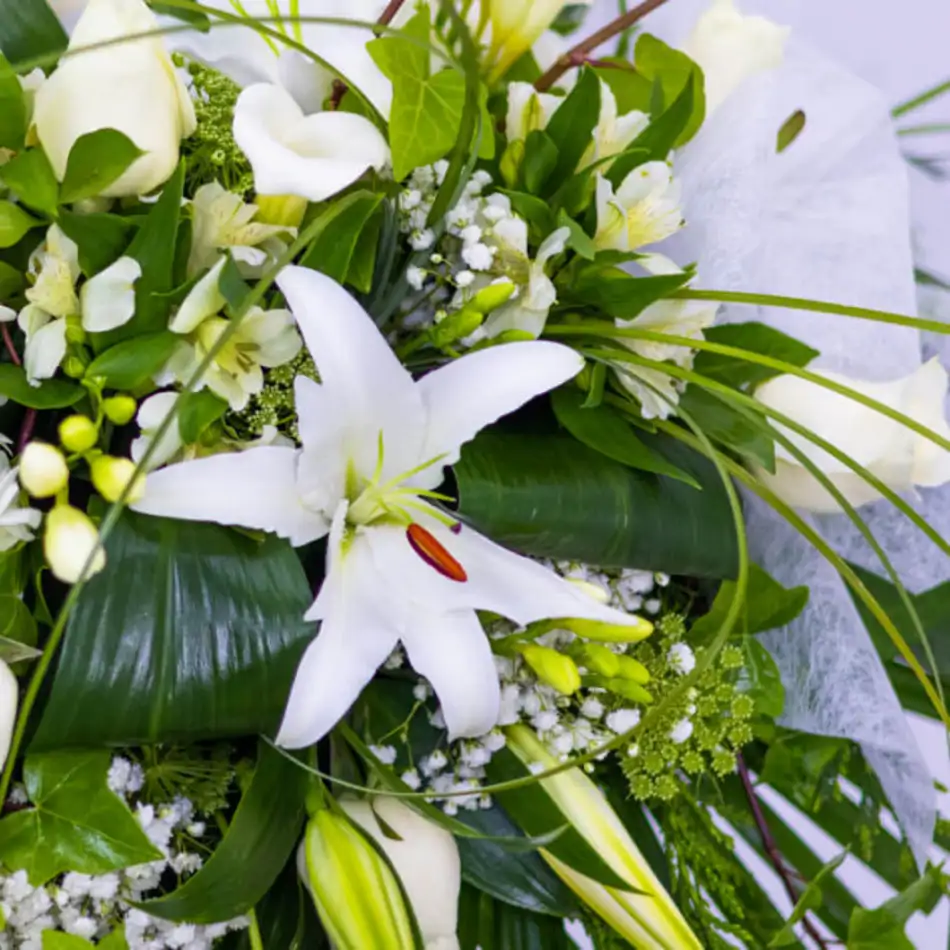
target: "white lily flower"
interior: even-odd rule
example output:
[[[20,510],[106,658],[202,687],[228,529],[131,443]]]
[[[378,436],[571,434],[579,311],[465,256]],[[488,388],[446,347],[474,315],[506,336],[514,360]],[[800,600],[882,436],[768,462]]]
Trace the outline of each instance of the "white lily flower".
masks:
[[[81,296],[82,326],[88,332],[102,332],[122,326],[131,319],[135,311],[135,283],[142,275],[142,269],[139,262],[129,257],[121,257],[106,269],[88,280],[82,287]]]
[[[443,468],[458,460],[462,445],[488,424],[576,374],[584,362],[573,350],[548,342],[516,343],[473,352],[415,381],[394,354],[373,321],[344,289],[322,274],[300,267],[287,267],[277,281],[298,322],[323,382],[297,377],[295,393],[303,449],[265,447],[181,463],[152,474],[136,510],[150,514],[249,527],[273,532],[300,546],[330,533],[326,580],[306,619],[322,621],[322,629],[301,660],[277,741],[286,747],[304,747],[320,739],[344,714],[398,642],[402,642],[416,671],[429,679],[441,702],[445,721],[452,736],[478,736],[494,727],[499,711],[499,687],[492,651],[474,611],[489,610],[523,624],[542,618],[576,616],[629,625],[636,619],[604,607],[540,565],[495,545],[424,500],[443,480]]]
[[[108,127],[124,133],[144,152],[119,178],[101,193],[106,197],[138,196],[148,193],[168,180],[178,164],[180,140],[193,132],[196,126],[194,109],[185,85],[178,75],[160,35],[105,46],[82,53],[81,48],[158,29],[158,21],[142,0],[90,0],[71,36],[68,50],[76,54],[65,58],[36,93],[34,112],[35,131],[60,181],[64,176],[71,148],[82,135]]]
[[[193,276],[214,265],[222,251],[227,251],[250,277],[272,257],[271,251],[285,246],[279,237],[296,237],[297,229],[253,220],[259,211],[257,205],[244,202],[240,195],[228,191],[217,181],[199,187],[191,203],[192,215],[192,241],[188,265],[188,275]]]
[[[160,392],[152,395],[143,401],[139,407],[136,419],[141,433],[131,444],[131,457],[136,464],[140,463],[150,445],[154,441],[157,431],[179,397],[177,392]],[[177,418],[170,424],[145,467],[146,472],[164,465],[180,452],[183,447]]]
[[[843,394],[836,393],[799,377],[784,374],[761,385],[754,394],[764,405],[783,413],[846,453],[895,491],[904,492],[916,486],[935,487],[950,482],[950,453],[922,435]],[[945,439],[950,439],[950,430],[943,411],[948,389],[948,376],[938,358],[933,358],[907,377],[887,382],[870,382],[819,369],[813,372],[905,414]],[[838,502],[785,447],[776,444],[776,473],[759,472],[759,477],[787,503],[815,512],[841,512]],[[880,498],[880,493],[855,472],[803,436],[775,423],[791,442],[826,475],[852,505],[858,506]]]
[[[684,50],[702,69],[704,74],[707,114],[713,111],[747,79],[781,65],[784,59],[784,50],[791,28],[778,25],[765,17],[743,15],[737,7],[734,0],[713,0],[711,6],[697,21],[692,32],[684,45]]]
[[[254,18],[272,18],[277,14],[285,19],[267,24],[312,51],[341,74],[349,85],[359,90],[387,120],[392,102],[392,86],[366,51],[366,43],[375,38],[370,29],[386,7],[386,0],[208,0],[209,7]],[[222,71],[243,87],[261,83],[278,83],[286,88],[307,112],[317,112],[331,93],[335,74],[276,39],[262,36],[252,28],[228,28],[180,33],[169,38],[173,46]],[[317,16],[365,21],[366,28],[293,21],[295,17]],[[405,4],[392,23],[398,27],[412,15],[414,4]]]
[[[669,166],[666,162],[652,161],[633,169],[624,179],[615,193],[612,184],[604,177],[598,177],[596,190],[597,226],[594,242],[598,249],[614,249],[622,251],[634,251],[641,247],[661,241],[675,233],[683,226],[679,183],[674,180]]]
[[[306,115],[290,94],[280,86],[260,84],[248,88],[240,96],[235,108],[233,132],[236,142],[245,153],[253,169],[256,189],[259,195],[294,195],[316,202],[324,200],[350,185],[371,168],[381,169],[389,162],[390,154],[385,138],[371,122],[362,116],[343,112],[322,112]]]
[[[414,912],[426,950],[458,950],[458,907],[461,882],[461,866],[459,852],[453,835],[398,800],[390,797],[379,796],[371,800],[345,797],[338,801],[345,813],[366,832],[384,852],[398,875]],[[380,819],[399,836],[400,840],[393,839],[383,832]]]
[[[616,99],[610,87],[600,80],[600,111],[597,125],[594,130],[592,143],[583,157],[579,166],[582,170],[589,165],[617,155],[626,149],[647,127],[650,121],[649,116],[637,109],[619,116]],[[606,163],[598,166],[602,171],[606,171],[610,164]]]
[[[20,500],[20,490],[17,467],[12,467],[0,443],[0,551],[7,551],[19,544],[31,541],[34,537],[34,532],[41,522],[41,512],[23,505]]]
[[[544,129],[555,111],[564,101],[563,97],[537,91],[532,84],[524,82],[513,82],[507,87],[508,99],[505,133],[508,142],[526,139],[531,132]]]

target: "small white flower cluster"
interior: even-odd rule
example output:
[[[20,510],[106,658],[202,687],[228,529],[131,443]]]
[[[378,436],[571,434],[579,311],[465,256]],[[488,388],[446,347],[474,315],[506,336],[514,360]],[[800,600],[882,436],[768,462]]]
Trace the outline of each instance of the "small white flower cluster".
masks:
[[[145,782],[141,767],[121,757],[114,758],[106,780],[111,790],[127,799],[148,839],[165,855],[160,860],[97,876],[71,872],[44,886],[33,888],[23,870],[0,878],[0,909],[6,926],[0,934],[0,950],[43,950],[43,932],[59,931],[94,941],[121,927],[130,950],[208,950],[226,933],[247,927],[246,918],[210,925],[181,924],[156,918],[130,905],[147,899],[158,886],[168,870],[180,878],[193,874],[203,865],[201,856],[186,849],[187,841],[200,838],[206,832],[204,823],[196,819],[193,803],[181,796],[170,803],[157,806],[133,800]]]

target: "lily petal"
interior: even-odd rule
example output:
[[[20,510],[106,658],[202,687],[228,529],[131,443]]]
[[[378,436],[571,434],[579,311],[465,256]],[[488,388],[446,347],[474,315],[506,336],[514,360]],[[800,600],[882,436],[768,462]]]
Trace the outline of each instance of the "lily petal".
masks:
[[[440,702],[444,719],[451,739],[480,736],[492,729],[498,721],[500,705],[500,687],[490,644],[474,610],[462,610],[441,614],[425,611],[411,615],[401,636],[410,662],[415,671],[429,680]]]
[[[135,295],[134,284],[142,275],[141,264],[133,258],[121,257],[113,264],[87,281],[81,291],[82,324],[84,329],[90,332],[102,332],[122,326],[131,319],[135,311]]]
[[[458,460],[460,447],[487,425],[520,407],[534,397],[551,389],[572,378],[583,368],[584,360],[576,351],[557,343],[538,341],[506,344],[474,352],[454,361],[427,375],[418,384],[428,411],[428,425],[424,455],[429,458],[444,454],[443,465],[449,465]]]
[[[170,322],[169,329],[177,334],[187,334],[192,332],[206,319],[215,315],[224,307],[226,300],[219,287],[219,280],[227,260],[227,256],[221,256],[217,262],[193,287]]]
[[[267,446],[238,453],[222,454],[173,465],[148,475],[144,497],[130,507],[145,514],[186,520],[212,522],[272,532],[298,546],[308,543],[325,535],[328,529],[327,520],[301,505],[296,488],[297,450],[285,447]]]
[[[398,643],[398,631],[376,607],[380,602],[369,581],[374,575],[373,565],[368,563],[369,547],[356,538],[344,555],[331,559],[331,566],[318,599],[319,613],[323,618],[319,635],[306,650],[298,668],[276,742],[284,748],[303,748],[320,740],[343,716]]]
[[[24,353],[24,366],[28,380],[38,380],[52,378],[66,354],[66,319],[54,319],[39,327],[27,340]]]
[[[246,154],[254,172],[256,191],[262,195],[296,195],[312,201],[322,201],[345,188],[370,168],[381,168],[389,161],[389,149],[383,136],[369,120],[351,113],[323,112],[306,116],[288,92],[279,86],[262,84],[247,88],[236,103],[233,129],[236,142]]]

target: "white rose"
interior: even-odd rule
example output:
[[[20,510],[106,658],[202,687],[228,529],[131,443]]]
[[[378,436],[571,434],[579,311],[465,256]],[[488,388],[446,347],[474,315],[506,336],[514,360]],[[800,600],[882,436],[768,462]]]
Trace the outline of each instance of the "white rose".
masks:
[[[743,15],[737,8],[733,0],[713,0],[712,4],[698,20],[684,47],[685,51],[704,71],[707,112],[711,112],[725,100],[741,83],[750,77],[781,65],[784,55],[784,47],[791,29],[779,25],[764,17]]]
[[[64,58],[52,76],[36,93],[34,120],[37,136],[49,157],[58,178],[62,180],[71,148],[82,135],[109,127],[125,134],[144,152],[103,194],[106,198],[143,195],[162,185],[173,173],[178,163],[180,140],[194,132],[196,121],[192,102],[159,36],[105,46]],[[70,51],[112,40],[158,29],[158,21],[141,0],[90,0],[72,35],[69,45]]]
[[[457,950],[458,903],[461,881],[460,859],[458,849],[452,834],[431,822],[394,798],[380,796],[372,800],[344,798],[339,803],[349,817],[368,833],[383,850],[399,877],[412,906],[427,950]],[[385,836],[376,815],[403,839],[397,840]]]
[[[896,421],[848,397],[798,377],[785,375],[760,385],[755,395],[762,403],[796,421],[848,455],[895,491],[906,491],[915,486],[935,487],[950,481],[950,454],[928,439]],[[946,440],[950,437],[950,429],[943,414],[948,385],[948,375],[936,358],[923,365],[910,376],[890,382],[879,383],[856,380],[830,372],[816,371],[821,377],[849,388],[908,416]],[[776,473],[759,472],[763,482],[790,505],[818,512],[837,512],[841,509],[830,493],[780,445],[776,445]],[[852,505],[859,506],[882,496],[858,474],[802,436],[777,426],[820,470],[824,472]]]

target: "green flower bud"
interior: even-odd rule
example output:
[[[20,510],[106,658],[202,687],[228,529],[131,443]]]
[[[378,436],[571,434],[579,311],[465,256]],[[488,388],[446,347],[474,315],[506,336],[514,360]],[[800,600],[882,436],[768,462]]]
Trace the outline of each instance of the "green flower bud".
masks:
[[[458,340],[468,336],[481,326],[483,319],[483,314],[467,305],[462,309],[446,316],[429,330],[430,339],[434,346],[441,348],[452,345]]]
[[[572,695],[581,685],[581,678],[576,664],[573,659],[552,649],[535,644],[531,644],[522,648],[522,656],[541,681],[565,695]]]
[[[85,375],[86,363],[81,357],[75,354],[70,354],[65,359],[62,365],[64,374],[74,379],[80,379]]]
[[[598,644],[587,644],[583,650],[583,663],[592,671],[607,677],[614,677],[620,674],[620,658],[606,647]]]
[[[33,496],[39,498],[53,497],[67,487],[69,479],[69,470],[63,453],[56,447],[43,442],[33,441],[26,446],[21,456],[19,466],[19,476],[21,484]]]
[[[84,343],[87,338],[86,332],[82,325],[81,318],[77,317],[66,317],[66,328],[65,337],[67,344],[79,345]]]
[[[651,677],[649,672],[643,664],[629,656],[618,656],[619,672],[619,676],[638,684],[644,685],[650,681]]]
[[[654,627],[649,621],[631,614],[626,624],[615,624],[590,619],[562,618],[550,620],[531,626],[536,635],[556,629],[568,630],[585,639],[604,642],[625,643],[639,642],[652,634]]]
[[[606,686],[610,691],[622,697],[638,703],[649,704],[653,703],[653,698],[652,694],[639,684],[632,680],[621,678],[614,678],[607,681]]]
[[[502,177],[508,188],[514,188],[518,180],[521,165],[524,159],[525,151],[525,144],[523,140],[514,140],[508,144],[501,158],[500,167]]]
[[[107,418],[116,425],[125,425],[131,421],[137,410],[136,400],[126,395],[118,395],[104,399],[103,410]]]
[[[484,315],[489,313],[501,306],[511,298],[515,291],[515,285],[512,281],[505,279],[489,285],[476,293],[466,306]]]
[[[63,419],[59,426],[59,434],[61,445],[71,452],[83,453],[94,447],[98,439],[99,432],[94,422],[86,416],[79,414],[75,414]]]
[[[114,503],[120,498],[127,485],[132,484],[131,489],[126,499],[129,503],[137,501],[143,496],[145,487],[145,478],[143,474],[136,474],[136,464],[129,459],[105,455],[100,455],[90,463],[91,478],[96,489],[107,501]]]

